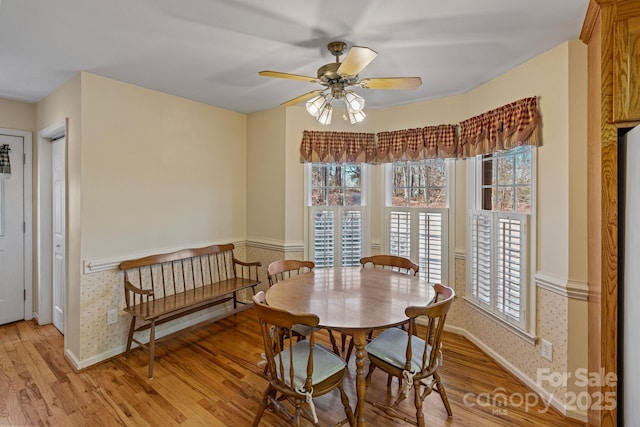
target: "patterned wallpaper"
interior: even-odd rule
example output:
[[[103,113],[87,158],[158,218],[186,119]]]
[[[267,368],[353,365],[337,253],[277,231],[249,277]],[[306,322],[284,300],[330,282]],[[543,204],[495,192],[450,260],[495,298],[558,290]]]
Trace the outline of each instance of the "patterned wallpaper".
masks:
[[[570,357],[567,346],[569,325],[568,298],[540,287],[536,287],[536,304],[537,308],[536,319],[537,330],[535,335],[552,343],[553,347],[552,363],[541,357],[540,339],[534,346],[519,337],[504,326],[463,299],[466,293],[466,263],[464,259],[456,259],[455,269],[456,273],[455,285],[457,298],[447,318],[447,326],[459,328],[471,335],[472,340],[478,341],[493,351],[536,384],[538,379],[538,369],[544,369],[552,373],[569,373],[568,358]],[[563,385],[556,387],[551,386],[548,381],[541,381],[539,386],[554,396],[556,400],[564,404],[567,388]]]
[[[543,359],[540,354],[540,344],[531,345],[491,318],[472,306],[464,300],[466,285],[466,268],[464,259],[457,258],[455,262],[455,288],[457,296],[447,319],[447,325],[467,332],[474,339],[489,348],[535,383],[538,368],[549,368],[551,372],[567,372],[567,336],[569,318],[568,298],[538,287],[536,295],[538,311],[537,316],[537,335],[553,343],[553,363]],[[80,361],[99,361],[123,351],[130,319],[121,309],[125,307],[122,272],[117,269],[82,275],[81,309],[81,346]],[[258,274],[263,284],[258,289],[268,289],[266,270],[269,263],[281,259],[303,259],[303,252],[268,249],[261,246],[238,245],[235,252],[237,258],[248,261],[262,261],[262,266]],[[173,327],[178,323],[196,319],[204,315],[218,315],[231,306],[227,304],[209,309],[209,312],[200,312],[158,327],[158,336],[162,336],[162,331]],[[552,388],[547,384],[541,384],[543,388],[564,403],[565,387]],[[107,311],[115,306],[119,309],[118,323],[106,325]],[[252,292],[248,291],[241,299],[250,300]]]

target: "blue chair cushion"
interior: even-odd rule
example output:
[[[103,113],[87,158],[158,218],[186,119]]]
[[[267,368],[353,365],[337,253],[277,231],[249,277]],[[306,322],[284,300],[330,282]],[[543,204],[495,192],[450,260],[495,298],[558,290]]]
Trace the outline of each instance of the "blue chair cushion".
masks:
[[[290,386],[290,374],[289,372],[290,360],[289,351],[293,352],[294,378],[294,388],[301,389],[304,385],[306,381],[308,356],[310,348],[307,339],[296,343],[289,349],[285,350],[276,356],[276,365],[279,366],[279,358],[282,357],[284,369],[284,381],[287,386]],[[320,344],[315,344],[313,351],[313,362],[312,385],[318,384],[328,378],[340,371],[345,369],[346,362]]]
[[[384,331],[372,340],[365,348],[367,353],[390,364],[400,369],[404,369],[406,362],[406,352],[408,340],[408,333],[399,328],[391,328]],[[412,350],[411,373],[415,373],[422,370],[422,358],[425,347],[425,341],[417,336],[411,336],[412,344]],[[431,351],[431,345],[427,344],[427,364],[429,359]]]

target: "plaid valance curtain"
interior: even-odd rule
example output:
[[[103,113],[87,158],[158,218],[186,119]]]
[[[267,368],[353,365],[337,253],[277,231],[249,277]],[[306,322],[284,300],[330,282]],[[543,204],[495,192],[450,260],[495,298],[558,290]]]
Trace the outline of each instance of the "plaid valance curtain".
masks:
[[[456,125],[440,125],[438,126],[429,126],[422,128],[381,132],[377,134],[377,154],[376,159],[378,163],[387,163],[408,160],[413,161],[431,158],[445,158],[456,157],[457,140],[456,139]]]
[[[10,174],[11,172],[10,160],[9,155],[10,147],[7,143],[0,146],[0,174]]]
[[[519,146],[529,145],[536,146],[540,145],[540,132],[539,128],[540,118],[537,106],[537,97],[522,99],[466,120],[460,123],[459,146],[458,157],[470,157],[513,148]]]
[[[518,146],[529,145],[536,146],[540,145],[540,118],[536,97],[522,99],[463,121],[457,125],[446,124],[419,128],[380,132],[375,135],[368,133],[304,131],[300,150],[302,162],[369,163],[388,163],[402,161],[413,161],[434,158],[464,158],[513,148]]]
[[[301,158],[301,162],[325,162],[348,163],[370,163],[375,161],[375,134],[369,133],[333,132],[311,131],[304,131],[300,150]]]

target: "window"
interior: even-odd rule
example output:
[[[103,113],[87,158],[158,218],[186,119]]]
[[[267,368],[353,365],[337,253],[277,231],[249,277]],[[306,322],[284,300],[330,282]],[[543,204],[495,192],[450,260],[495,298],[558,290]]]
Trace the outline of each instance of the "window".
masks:
[[[310,194],[309,211],[310,237],[308,250],[317,267],[328,267],[337,265],[346,266],[356,266],[363,255],[364,240],[363,235],[363,227],[364,221],[362,189],[362,166],[358,165],[322,163],[310,165]]]
[[[476,202],[477,209],[471,211],[469,229],[469,281],[467,297],[481,307],[522,330],[527,330],[527,304],[529,292],[529,230],[534,201],[533,178],[534,174],[532,156],[534,152],[531,147],[521,147],[514,149],[480,157],[476,159],[478,196]]]
[[[447,283],[448,273],[448,188],[449,184],[448,163],[443,159],[412,162],[395,163],[389,166],[389,191],[387,203],[387,247],[390,254],[406,257],[418,262],[419,266],[419,276],[432,283]]]

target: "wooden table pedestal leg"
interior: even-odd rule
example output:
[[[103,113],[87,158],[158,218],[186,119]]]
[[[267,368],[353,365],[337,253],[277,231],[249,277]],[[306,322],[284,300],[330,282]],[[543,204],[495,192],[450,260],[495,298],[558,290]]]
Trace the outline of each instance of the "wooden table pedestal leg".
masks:
[[[356,384],[357,402],[355,414],[358,427],[366,426],[366,423],[364,414],[366,394],[365,374],[364,370],[365,362],[364,358],[365,356],[365,352],[364,348],[366,344],[367,331],[364,330],[360,331],[354,331],[353,338],[355,347],[356,365]]]

